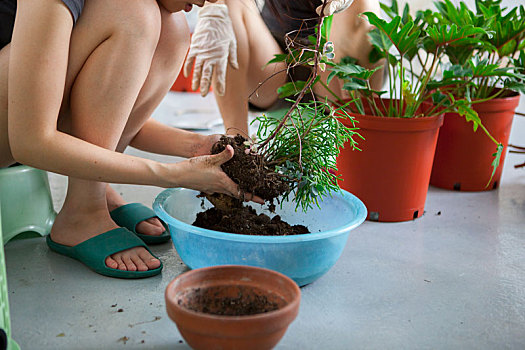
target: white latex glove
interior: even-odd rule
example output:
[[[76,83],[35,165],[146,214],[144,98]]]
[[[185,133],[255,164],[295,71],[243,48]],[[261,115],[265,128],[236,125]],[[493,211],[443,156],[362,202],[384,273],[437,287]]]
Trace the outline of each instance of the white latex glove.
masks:
[[[184,75],[188,77],[195,61],[192,83],[192,89],[197,90],[200,86],[201,96],[206,96],[209,91],[214,69],[215,71],[215,92],[219,95],[224,95],[225,88],[226,73],[228,62],[236,69],[238,68],[237,55],[237,46],[236,39],[231,20],[229,16],[227,6],[223,4],[208,4],[199,11],[199,18],[192,36],[191,43],[189,51],[184,68]]]
[[[328,0],[323,12],[322,16],[329,16],[342,11],[346,9],[352,4],[354,0]],[[321,5],[316,8],[317,15],[321,16],[322,5]]]

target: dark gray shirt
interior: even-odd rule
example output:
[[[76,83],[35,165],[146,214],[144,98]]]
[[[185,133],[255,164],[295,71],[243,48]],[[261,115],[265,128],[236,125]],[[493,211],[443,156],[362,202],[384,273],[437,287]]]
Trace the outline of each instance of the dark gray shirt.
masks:
[[[17,4],[17,0],[0,0],[0,49],[7,45],[11,40],[13,29],[16,12]],[[75,23],[80,15],[84,6],[84,0],[62,0],[66,5],[69,9],[73,17]]]

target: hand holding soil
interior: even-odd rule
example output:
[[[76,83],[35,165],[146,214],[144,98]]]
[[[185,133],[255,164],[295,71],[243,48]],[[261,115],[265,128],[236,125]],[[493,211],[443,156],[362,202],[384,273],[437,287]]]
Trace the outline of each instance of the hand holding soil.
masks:
[[[206,194],[217,193],[221,193],[226,194],[235,198],[240,198],[241,192],[238,186],[222,171],[221,166],[233,157],[233,147],[227,147],[221,152],[214,155],[208,155],[191,158],[179,163],[182,169],[180,171],[177,186],[198,190]]]
[[[221,134],[211,134],[213,135],[208,135],[204,136],[200,142],[194,144],[194,147],[192,151],[192,157],[195,157],[207,155],[211,155],[211,151],[212,147],[215,143],[219,141],[222,136]]]
[[[288,190],[289,186],[282,176],[275,172],[275,168],[268,164],[264,156],[255,152],[245,152],[250,149],[246,139],[240,135],[233,137],[223,136],[212,148],[212,154],[220,155],[226,152],[235,150],[234,155],[220,165],[230,178],[237,183],[242,194],[249,193],[255,194],[252,200],[258,202],[261,198],[271,203],[269,208],[273,211],[274,206],[273,201]],[[251,207],[243,205],[242,201],[228,196],[229,194],[207,193],[203,195],[215,206],[207,211],[198,214],[194,225],[203,228],[232,233],[256,235],[288,235],[310,233],[305,226],[299,225],[292,226],[285,222],[277,215],[272,218],[264,214],[259,214]]]

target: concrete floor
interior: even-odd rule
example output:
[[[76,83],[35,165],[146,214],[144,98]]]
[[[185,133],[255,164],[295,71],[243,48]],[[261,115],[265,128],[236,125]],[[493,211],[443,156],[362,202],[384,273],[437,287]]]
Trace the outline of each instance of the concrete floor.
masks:
[[[327,274],[312,284],[302,288],[302,301],[299,315],[277,347],[285,349],[525,349],[525,169],[514,169],[513,165],[524,161],[525,157],[508,154],[500,189],[482,193],[458,193],[430,187],[424,217],[411,222],[389,224],[366,222],[350,234],[348,243],[339,261]],[[42,238],[9,242],[5,247],[13,338],[25,349],[188,349],[178,331],[165,312],[164,289],[172,279],[187,269],[169,242],[151,249],[164,261],[165,268],[160,276],[142,280],[121,280],[100,276],[77,262],[49,251]],[[196,120],[213,126],[218,116],[212,95],[204,102],[196,95],[183,95],[171,93],[155,113],[155,118],[168,123],[185,122],[184,116],[174,117],[182,107],[187,113],[202,114]],[[161,188],[115,185],[126,200],[150,205]],[[55,206],[59,210],[64,198],[65,177],[49,174]],[[525,144],[525,118],[516,117],[510,142]],[[221,125],[202,132],[222,132]],[[130,149],[131,154],[152,157],[145,153]],[[177,161],[173,158],[155,157],[160,160]],[[523,98],[519,110],[525,111]]]

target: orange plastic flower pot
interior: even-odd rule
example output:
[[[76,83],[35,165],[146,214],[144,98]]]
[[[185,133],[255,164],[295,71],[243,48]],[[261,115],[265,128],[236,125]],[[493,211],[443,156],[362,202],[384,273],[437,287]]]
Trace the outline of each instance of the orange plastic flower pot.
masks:
[[[183,73],[183,69],[182,68],[177,78],[174,83],[170,89],[171,91],[184,92],[198,92],[201,90],[193,91],[192,88],[192,82],[193,70],[192,68],[191,74],[187,77],[185,77]]]
[[[446,113],[443,125],[440,131],[430,181],[431,185],[445,189],[467,191],[478,191],[491,190],[497,188],[500,181],[515,110],[519,103],[519,93],[509,97],[495,99],[473,105],[473,109],[477,111],[482,123],[489,131],[495,139],[503,144],[504,148],[500,163],[492,179],[490,180],[493,169],[491,165],[494,158],[492,154],[496,151],[496,146],[480,128],[474,133],[472,123],[466,122],[465,118],[453,113]]]
[[[392,118],[352,114],[357,122],[358,132],[366,139],[359,142],[359,147],[362,151],[354,151],[348,147],[342,149],[337,160],[338,174],[343,177],[339,184],[342,188],[352,193],[362,200],[368,209],[368,220],[387,222],[395,222],[412,220],[419,217],[423,214],[433,160],[439,129],[443,121],[443,116],[408,118]],[[348,121],[342,120],[345,125],[350,127],[353,125]]]
[[[192,67],[191,74],[187,77],[184,76],[184,66],[186,62],[186,57],[181,68],[181,69],[177,78],[174,83],[170,89],[170,91],[181,92],[199,92],[200,94],[200,88],[194,91],[192,88],[192,82],[194,70],[194,67]],[[209,91],[213,91],[211,85]]]

